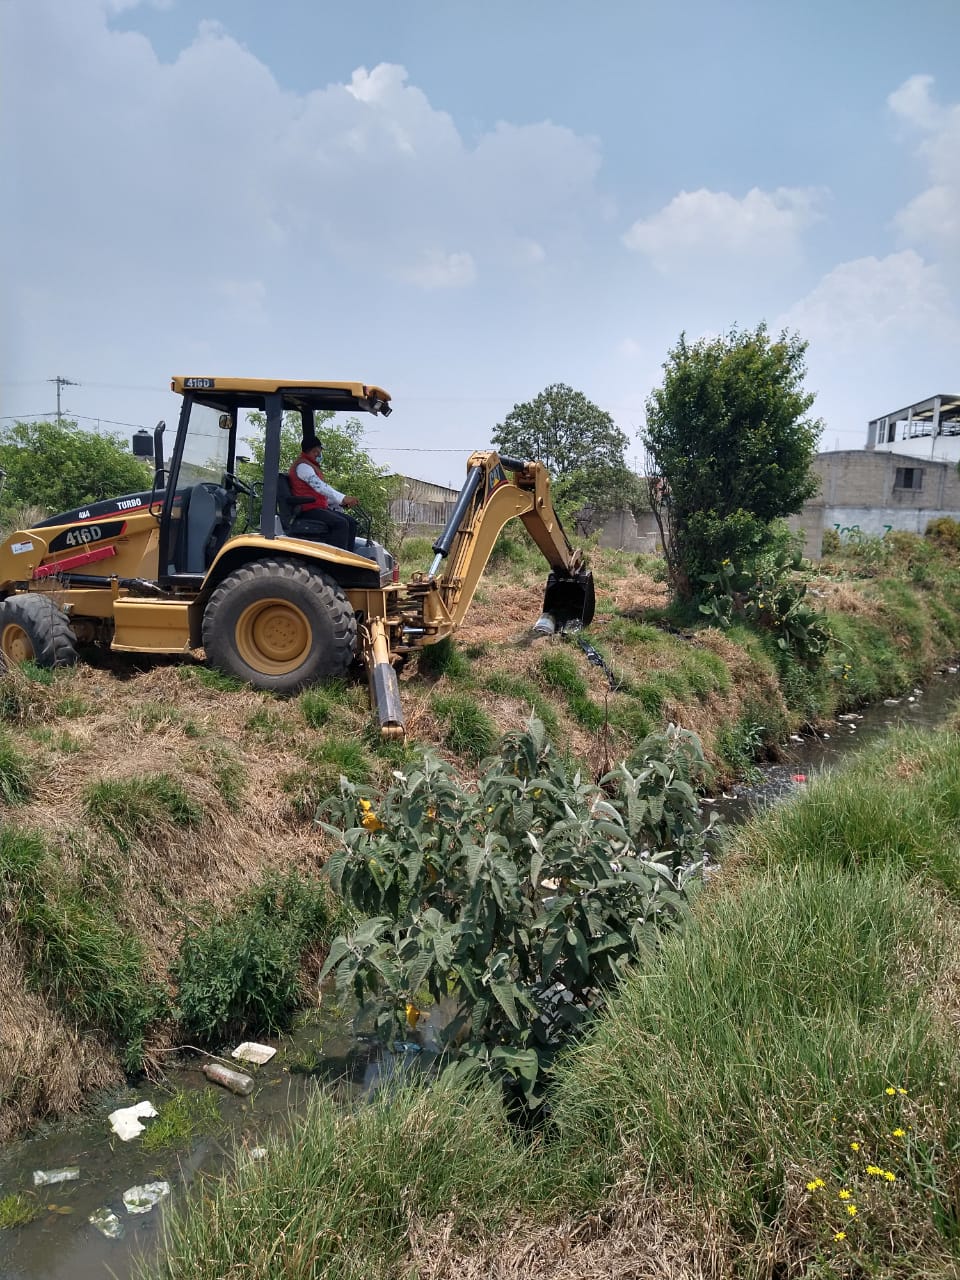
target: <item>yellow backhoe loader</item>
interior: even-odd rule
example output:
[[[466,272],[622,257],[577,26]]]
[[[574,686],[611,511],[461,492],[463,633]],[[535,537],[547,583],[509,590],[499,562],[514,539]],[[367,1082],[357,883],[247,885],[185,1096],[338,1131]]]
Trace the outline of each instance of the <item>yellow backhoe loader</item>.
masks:
[[[153,488],[57,515],[12,534],[0,546],[0,652],[4,661],[56,666],[76,661],[76,644],[100,643],[122,652],[196,655],[201,648],[210,664],[261,689],[289,694],[326,677],[342,675],[357,658],[365,665],[383,736],[402,737],[404,728],[395,668],[406,656],[451,634],[463,620],[501,528],[513,517],[520,518],[551,566],[538,631],[588,625],[595,609],[592,577],[570,544],[551,505],[548,474],[543,466],[481,450],[468,459],[467,478],[445,529],[433,546],[435,558],[430,569],[401,584],[393,556],[368,535],[359,537],[352,553],[322,541],[291,493],[288,478],[279,471],[281,431],[285,413],[299,413],[304,430],[313,431],[318,410],[390,414],[390,396],[378,387],[349,382],[293,382],[177,376],[170,385],[183,398],[178,428],[168,466],[164,461],[163,422],[153,431]],[[237,449],[249,410],[266,415],[263,485],[255,492],[236,475]],[[259,530],[234,534],[239,498],[260,505]]]

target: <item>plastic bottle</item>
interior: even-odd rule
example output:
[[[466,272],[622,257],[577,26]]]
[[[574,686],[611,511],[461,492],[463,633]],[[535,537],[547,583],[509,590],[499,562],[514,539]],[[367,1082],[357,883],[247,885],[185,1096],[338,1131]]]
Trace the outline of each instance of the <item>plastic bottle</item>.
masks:
[[[215,1062],[208,1062],[201,1067],[204,1075],[209,1079],[242,1096],[247,1096],[252,1092],[254,1085],[252,1077]]]

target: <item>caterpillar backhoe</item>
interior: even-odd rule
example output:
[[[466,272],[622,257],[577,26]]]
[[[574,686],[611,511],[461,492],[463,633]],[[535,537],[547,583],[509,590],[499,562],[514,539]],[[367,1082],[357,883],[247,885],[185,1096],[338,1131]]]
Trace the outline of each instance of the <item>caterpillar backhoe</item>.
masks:
[[[153,432],[153,487],[65,512],[13,533],[0,546],[0,655],[6,664],[31,660],[50,667],[75,662],[78,644],[103,644],[118,652],[204,655],[213,666],[258,688],[285,694],[347,671],[358,658],[365,666],[383,737],[404,736],[396,669],[408,655],[451,634],[462,623],[499,533],[510,519],[519,517],[551,566],[537,631],[589,625],[594,613],[594,584],[580,553],[571,546],[552,507],[548,471],[540,464],[481,451],[468,458],[466,482],[434,550],[433,566],[402,584],[392,555],[366,532],[351,552],[321,541],[279,469],[283,415],[299,413],[304,430],[314,430],[316,411],[391,413],[390,395],[378,387],[349,382],[297,382],[177,376],[170,385],[183,399],[169,465],[164,460],[164,423]],[[263,484],[252,488],[237,475],[237,448],[250,410],[265,415]],[[234,532],[242,498],[251,514],[259,504],[259,528]]]

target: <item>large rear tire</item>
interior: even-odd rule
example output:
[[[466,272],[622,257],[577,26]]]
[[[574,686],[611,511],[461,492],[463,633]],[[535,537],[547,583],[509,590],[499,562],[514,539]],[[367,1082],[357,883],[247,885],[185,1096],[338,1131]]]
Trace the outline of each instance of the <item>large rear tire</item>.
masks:
[[[66,614],[50,597],[38,594],[22,594],[9,597],[0,603],[0,660],[4,666],[17,665],[30,660],[42,667],[56,667],[72,665],[77,661],[76,638]]]
[[[357,639],[357,617],[339,586],[328,576],[296,562],[261,560],[242,567],[224,579],[211,596],[203,616],[202,637],[207,659],[217,668],[260,689],[290,694],[321,679],[344,675],[353,660]]]

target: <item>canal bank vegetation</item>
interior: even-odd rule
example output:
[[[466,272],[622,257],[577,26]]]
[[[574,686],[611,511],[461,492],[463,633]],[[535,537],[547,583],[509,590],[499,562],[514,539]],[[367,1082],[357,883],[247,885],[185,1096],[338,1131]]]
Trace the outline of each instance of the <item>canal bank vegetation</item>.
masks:
[[[570,1277],[632,1275],[726,1277],[938,1277],[956,1274],[960,1260],[960,1060],[958,1056],[960,744],[955,726],[936,734],[902,733],[739,830],[684,930],[664,936],[659,949],[641,958],[597,1021],[554,1067],[547,1099],[549,1122],[523,1134],[511,1127],[499,1090],[443,1079],[432,1088],[394,1087],[348,1116],[320,1095],[307,1118],[260,1164],[241,1159],[232,1177],[172,1215],[166,1257],[151,1274],[171,1280],[250,1274],[265,1277]]]
[[[590,656],[570,638],[532,639],[529,629],[542,600],[542,565],[524,542],[503,536],[457,643],[428,651],[400,677],[411,736],[405,745],[378,742],[363,685],[343,682],[281,702],[195,665],[93,653],[77,668],[52,672],[29,667],[0,674],[0,983],[6,995],[0,1009],[0,1140],[37,1120],[78,1108],[93,1090],[142,1070],[158,1073],[173,1045],[199,1042],[221,1048],[228,1034],[279,1032],[295,1006],[316,1000],[316,973],[340,924],[324,878],[331,842],[312,822],[318,807],[344,776],[375,803],[428,745],[469,785],[502,735],[537,715],[565,763],[592,780],[634,758],[639,743],[671,723],[698,735],[717,786],[777,751],[786,736],[865,701],[904,693],[960,650],[960,559],[947,528],[934,537],[837,543],[817,572],[785,566],[782,577],[825,622],[827,647],[814,664],[737,608],[716,616],[671,601],[662,559],[594,550],[598,603]],[[428,547],[408,539],[402,554],[411,571],[431,556]],[[752,584],[730,583],[743,599],[767,589],[759,577]],[[298,888],[277,896],[276,885],[292,875]]]

